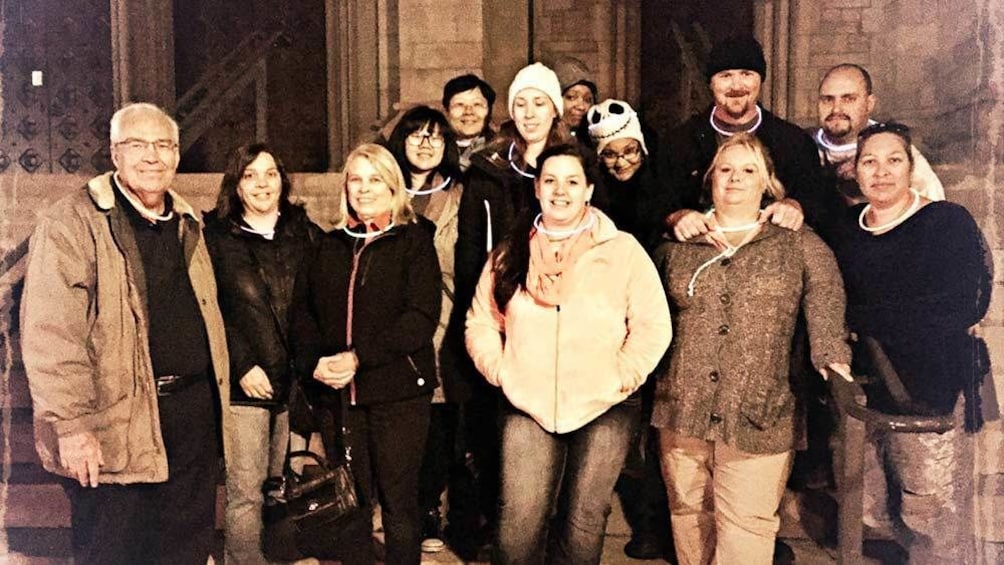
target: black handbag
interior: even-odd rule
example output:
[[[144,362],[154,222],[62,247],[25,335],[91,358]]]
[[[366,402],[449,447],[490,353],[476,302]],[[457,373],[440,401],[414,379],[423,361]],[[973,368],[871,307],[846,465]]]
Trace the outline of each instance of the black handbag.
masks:
[[[347,432],[343,417],[339,436],[342,459],[335,465],[327,459],[310,451],[290,451],[288,445],[282,476],[268,478],[262,486],[264,495],[263,518],[264,527],[262,549],[268,561],[293,561],[307,557],[330,558],[337,557],[335,547],[346,522],[359,512],[360,501],[350,463],[351,455],[345,439]],[[305,467],[303,474],[293,471],[291,460],[304,458],[315,464]],[[343,416],[346,409],[342,401]]]

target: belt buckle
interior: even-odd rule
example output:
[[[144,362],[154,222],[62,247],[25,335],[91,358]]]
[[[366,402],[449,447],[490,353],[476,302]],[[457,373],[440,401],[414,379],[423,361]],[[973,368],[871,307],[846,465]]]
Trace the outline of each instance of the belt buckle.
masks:
[[[173,375],[160,377],[155,378],[157,396],[168,396],[172,393],[165,390],[165,388],[175,383],[180,377]]]

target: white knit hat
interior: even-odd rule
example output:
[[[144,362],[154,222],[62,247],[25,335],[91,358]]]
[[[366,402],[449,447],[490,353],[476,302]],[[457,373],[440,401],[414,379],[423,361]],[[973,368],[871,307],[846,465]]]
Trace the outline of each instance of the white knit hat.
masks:
[[[615,140],[627,138],[637,140],[646,156],[648,152],[637,114],[628,103],[619,100],[607,99],[601,103],[592,106],[588,111],[586,116],[590,136],[597,145],[597,153],[601,153],[608,143]]]
[[[563,101],[560,83],[554,71],[541,63],[537,62],[523,68],[517,73],[509,87],[508,96],[508,106],[510,117],[513,117],[513,106],[516,95],[524,89],[533,88],[540,90],[550,98],[556,108],[557,116],[561,118],[563,111]]]

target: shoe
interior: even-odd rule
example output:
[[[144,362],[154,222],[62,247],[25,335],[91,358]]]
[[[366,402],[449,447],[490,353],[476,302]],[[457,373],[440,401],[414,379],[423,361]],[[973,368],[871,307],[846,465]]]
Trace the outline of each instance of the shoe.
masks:
[[[657,534],[649,532],[639,532],[632,536],[630,540],[624,547],[624,551],[625,555],[634,559],[647,560],[662,558],[665,553],[665,545]]]
[[[446,545],[442,529],[441,513],[437,507],[426,512],[422,519],[422,537],[421,550],[425,553],[437,553],[445,549]]]

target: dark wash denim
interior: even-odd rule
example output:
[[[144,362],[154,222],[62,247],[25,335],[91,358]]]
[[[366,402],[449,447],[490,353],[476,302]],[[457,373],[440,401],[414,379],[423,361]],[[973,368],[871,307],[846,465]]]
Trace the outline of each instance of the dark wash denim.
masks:
[[[641,403],[637,393],[578,430],[562,434],[548,433],[530,417],[509,405],[503,414],[502,433],[500,513],[497,543],[492,558],[494,564],[566,564],[582,565],[599,563],[614,486],[623,466],[630,442],[639,423]]]

